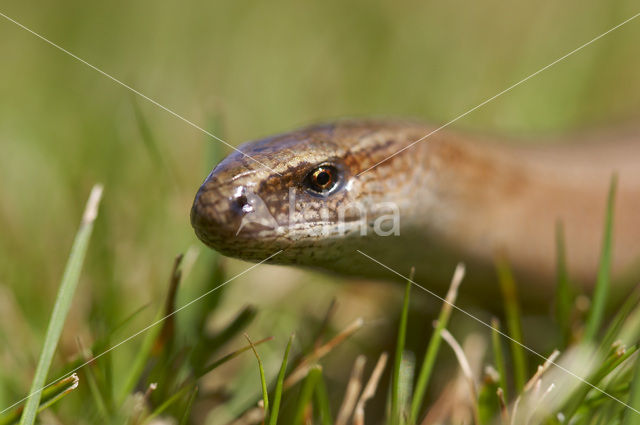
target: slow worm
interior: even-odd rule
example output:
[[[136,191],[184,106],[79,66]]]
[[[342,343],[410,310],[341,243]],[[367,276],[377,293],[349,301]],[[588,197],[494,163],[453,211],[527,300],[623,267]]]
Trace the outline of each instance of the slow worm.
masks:
[[[394,270],[407,274],[411,266],[416,266],[416,281],[435,286],[446,283],[457,261],[465,261],[468,267],[466,291],[478,298],[496,297],[486,282],[491,279],[496,255],[504,256],[516,272],[519,288],[528,301],[545,303],[554,290],[556,263],[555,228],[561,220],[566,238],[567,263],[571,278],[588,290],[595,281],[600,253],[608,188],[614,172],[618,179],[615,208],[613,266],[615,280],[637,276],[640,254],[640,134],[632,131],[608,133],[557,143],[517,143],[448,130],[438,132],[427,139],[385,160],[432,130],[429,126],[402,121],[346,121],[306,128],[242,145],[217,165],[198,190],[191,212],[191,222],[199,239],[225,255],[257,262],[279,250],[284,251],[272,259],[272,263],[310,266],[343,274],[371,278],[390,278],[391,273],[357,252],[361,250]]]

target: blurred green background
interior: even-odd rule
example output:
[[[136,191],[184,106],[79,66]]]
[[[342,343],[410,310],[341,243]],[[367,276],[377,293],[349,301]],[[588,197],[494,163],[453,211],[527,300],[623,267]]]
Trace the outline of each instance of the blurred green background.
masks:
[[[638,12],[637,0],[449,1],[250,1],[27,2],[3,1],[0,11],[234,145],[310,123],[348,116],[395,116],[416,118],[437,124],[444,123]],[[89,345],[97,334],[113,328],[143,304],[151,305],[121,331],[122,338],[150,322],[163,301],[174,256],[182,252],[200,253],[195,267],[211,254],[195,238],[189,224],[189,208],[197,188],[219,156],[229,149],[3,18],[0,22],[0,395],[1,408],[27,392],[57,288],[90,187],[97,182],[105,184],[105,195],[75,302],[66,325],[57,361],[63,363],[77,351],[77,335]],[[533,137],[636,122],[640,115],[640,19],[626,25],[455,124],[476,131]],[[264,266],[231,283],[223,303],[231,313],[248,302],[259,307],[259,319],[248,331],[257,338],[272,335],[280,342],[273,350],[280,352],[288,334],[297,329],[301,313],[321,316],[333,295],[339,299],[338,327],[361,315],[373,321],[400,307],[398,303],[381,302],[391,293],[399,300],[399,290],[391,285],[351,283],[310,273]],[[180,305],[208,288],[195,278],[185,280]],[[124,367],[141,342],[134,340],[118,349],[117,360]],[[247,266],[241,262],[228,261],[231,276]],[[350,342],[353,352],[367,344],[366,332],[359,342]],[[145,143],[143,125],[152,133],[153,144]],[[347,346],[345,368],[354,360]],[[425,299],[436,310],[435,300]]]

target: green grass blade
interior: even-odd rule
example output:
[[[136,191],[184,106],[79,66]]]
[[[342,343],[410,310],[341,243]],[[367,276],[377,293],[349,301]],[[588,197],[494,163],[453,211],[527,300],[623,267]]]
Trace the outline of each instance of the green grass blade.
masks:
[[[399,395],[401,390],[400,387],[400,378],[402,363],[402,358],[405,343],[411,287],[414,274],[414,269],[411,270],[410,278],[406,283],[403,306],[402,310],[397,339],[393,373],[392,379],[390,420],[391,424],[396,424],[400,423],[401,415],[400,417]]]
[[[143,341],[141,346],[137,351],[136,355],[132,362],[130,372],[124,380],[124,384],[119,392],[118,400],[119,404],[122,404],[135,387],[143,373],[147,364],[153,348],[154,343],[162,328],[155,326],[148,332]],[[156,315],[153,323],[155,323],[162,318],[162,308]]]
[[[218,350],[247,328],[250,323],[255,319],[257,312],[255,307],[250,305],[244,307],[229,324],[214,336],[210,337],[205,334],[200,339],[196,348],[197,349],[192,356],[191,364],[197,369],[213,354],[218,352]]]
[[[142,424],[148,424],[152,422],[156,418],[163,413],[170,407],[182,398],[185,394],[193,392],[193,388],[187,386],[180,389],[168,398],[161,404],[157,407],[147,416],[145,418]]]
[[[134,111],[134,116],[136,120],[142,141],[147,152],[156,167],[164,171],[167,175],[177,187],[180,183],[174,167],[170,163],[163,154],[158,140],[154,135],[152,130],[139,105],[136,98],[132,98],[132,103]]]
[[[134,389],[152,361],[156,364],[149,372],[148,378],[155,379],[155,368],[167,360],[163,357],[171,350],[175,335],[175,318],[173,314],[175,310],[175,301],[182,276],[181,264],[184,258],[182,254],[176,257],[170,274],[168,292],[164,305],[156,314],[153,323],[156,324],[162,321],[162,326],[153,326],[146,335],[140,348],[138,349],[129,372],[119,393],[119,404],[122,404]],[[162,392],[166,389],[171,387],[170,382],[159,381],[160,387],[159,391]],[[176,375],[169,375],[168,379],[174,378]],[[163,358],[159,362],[158,358]]]
[[[632,356],[638,350],[638,346],[635,345],[627,349],[613,348],[612,354],[607,357],[600,365],[586,380],[590,385],[583,383],[578,388],[567,403],[563,413],[566,419],[566,423],[571,423],[571,420],[581,406],[589,393],[592,389],[591,385],[599,386],[601,381],[615,370],[619,366]]]
[[[616,340],[621,340],[625,343],[629,344],[633,343],[636,339],[630,340],[625,340],[622,330],[623,330],[625,324],[640,303],[640,290],[634,290],[627,298],[615,315],[608,326],[606,331],[599,343],[600,347],[605,350],[612,346]]]
[[[43,390],[38,411],[38,413],[55,403],[75,389],[77,388],[79,380],[77,374],[73,374],[60,380]],[[23,411],[23,406],[18,406],[7,414],[0,416],[0,425],[8,425],[17,423]]]
[[[200,378],[223,364],[235,358],[241,354],[247,351],[252,349],[252,345],[248,345],[232,352],[215,361],[209,365],[204,368],[195,375],[195,378]],[[253,343],[253,346],[257,346],[265,342],[270,341],[274,338],[272,337],[268,337]]]
[[[499,379],[496,380],[495,370],[489,370],[491,371],[486,371],[480,384],[478,394],[478,399],[477,403],[478,407],[479,425],[486,425],[496,423],[491,421],[499,416],[500,410],[500,401],[498,397]]]
[[[572,332],[571,329],[571,317],[573,302],[573,292],[570,283],[566,263],[566,249],[564,235],[564,230],[562,222],[558,221],[556,228],[557,281],[556,294],[556,320],[562,332],[563,343],[563,347],[567,347],[570,342]]]
[[[491,323],[492,331],[491,339],[492,341],[493,357],[499,376],[498,386],[502,389],[503,398],[508,402],[507,389],[506,366],[503,352],[501,335],[500,334],[500,323],[497,318],[493,318]]]
[[[315,365],[310,370],[302,386],[298,400],[295,412],[293,424],[296,425],[304,424],[304,419],[305,409],[311,399],[318,380],[322,373],[322,369],[319,365]],[[275,425],[275,422],[269,422],[273,425]]]
[[[190,394],[181,419],[180,424],[181,425],[188,425],[189,423],[190,418],[193,405],[198,393],[198,388],[200,387],[195,386],[191,392]]]
[[[67,395],[78,387],[79,381],[78,377],[75,373],[59,381],[54,385],[43,391],[40,405],[37,412],[40,412],[51,406]]]
[[[423,402],[425,394],[441,342],[441,332],[447,326],[451,313],[453,304],[455,303],[459,286],[464,276],[464,266],[460,263],[455,270],[453,279],[440,312],[435,329],[430,339],[415,388],[413,398],[411,404],[410,423],[417,423],[418,416],[420,412],[420,408]]]
[[[263,364],[261,359],[254,345],[247,334],[245,334],[245,338],[247,339],[256,358],[258,363],[259,370],[262,390],[264,407],[264,418],[268,417],[269,411],[269,402],[267,386],[264,370]]]
[[[594,290],[592,303],[585,326],[584,337],[584,342],[591,342],[595,337],[601,325],[604,316],[607,298],[609,290],[612,249],[613,220],[615,199],[615,194],[617,183],[617,175],[613,174],[611,181],[608,196],[601,256],[596,285]]]
[[[20,423],[22,425],[30,425],[34,423],[40,403],[42,392],[56,349],[77,286],[93,227],[102,193],[102,185],[95,185],[92,190],[84,213],[80,227],[76,235],[58,292],[53,311],[48,326],[43,347],[32,383],[28,399]]]
[[[330,425],[334,423],[333,417],[331,411],[328,393],[323,375],[321,373],[317,381],[314,392],[315,398],[315,405],[318,410],[321,425]]]
[[[205,161],[204,170],[207,173],[211,171],[212,167],[224,158],[225,154],[225,146],[220,143],[212,143],[210,138],[207,134],[203,141],[206,149],[204,157]],[[215,112],[209,117],[207,129],[213,134],[215,134],[222,138],[226,138],[227,131],[226,133],[224,118],[221,112]]]
[[[523,388],[526,381],[527,369],[526,356],[522,345],[523,341],[522,334],[521,315],[516,292],[516,286],[514,278],[510,268],[505,259],[499,258],[497,262],[497,268],[500,285],[504,298],[507,327],[510,337],[514,339],[510,343],[514,367],[514,377],[516,392],[519,393]]]
[[[631,390],[629,398],[627,404],[633,408],[633,409],[640,410],[640,361],[636,359],[634,375],[631,381]],[[624,417],[622,425],[640,425],[640,416],[637,412],[630,409],[625,409]]]
[[[284,379],[285,377],[288,359],[290,351],[294,337],[293,333],[289,339],[285,352],[281,367],[277,379],[276,386],[273,399],[273,405],[269,421],[269,425],[276,425],[278,417],[281,400],[282,396]]]
[[[401,422],[405,423],[409,412],[410,402],[412,395],[413,385],[416,366],[416,361],[414,353],[408,350],[405,350],[402,360],[399,378],[399,387],[398,404],[400,408],[400,418]]]
[[[109,415],[107,406],[108,404],[99,385],[99,380],[94,370],[95,364],[88,364],[86,368],[83,370],[87,380],[93,398],[93,402],[102,421],[106,423],[108,421]],[[86,354],[83,358],[85,362],[90,361],[91,356]],[[86,353],[81,344],[79,344],[82,351]]]
[[[144,115],[141,110],[136,97],[132,97],[132,104],[136,121],[143,143],[149,156],[158,168],[165,168],[160,149],[151,129]]]

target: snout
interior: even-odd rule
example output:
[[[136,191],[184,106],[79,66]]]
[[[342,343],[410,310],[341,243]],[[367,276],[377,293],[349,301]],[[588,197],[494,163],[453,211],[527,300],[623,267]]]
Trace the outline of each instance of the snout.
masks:
[[[199,189],[195,197],[191,210],[191,224],[198,238],[209,246],[219,251],[225,251],[228,246],[234,243],[236,234],[246,210],[246,198],[241,194],[235,194],[233,188],[229,188],[222,184],[213,176],[209,176]]]

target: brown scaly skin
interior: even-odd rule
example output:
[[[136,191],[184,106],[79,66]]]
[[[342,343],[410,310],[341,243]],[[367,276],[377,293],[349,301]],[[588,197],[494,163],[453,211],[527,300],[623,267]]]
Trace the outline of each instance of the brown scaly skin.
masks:
[[[554,235],[556,222],[561,219],[565,228],[569,270],[572,277],[588,289],[595,281],[608,187],[613,171],[619,174],[616,208],[614,246],[614,276],[632,275],[640,257],[640,139],[634,134],[623,136],[614,144],[586,142],[535,147],[522,147],[475,138],[455,132],[440,131],[368,171],[361,173],[433,130],[426,125],[397,121],[348,121],[312,127],[242,145],[239,152],[232,153],[213,169],[196,195],[190,218],[198,238],[225,255],[257,262],[283,249],[270,263],[308,266],[361,277],[388,278],[394,275],[356,251],[360,250],[405,275],[411,266],[416,266],[416,281],[434,289],[447,282],[456,262],[465,261],[469,269],[464,290],[475,298],[495,298],[486,281],[493,280],[493,263],[497,254],[505,255],[516,271],[521,291],[532,304],[546,303],[553,291],[556,253]],[[332,192],[324,196],[309,191],[306,176],[320,165],[334,166],[341,180]],[[253,193],[261,199],[275,222],[249,223],[237,233]],[[373,231],[376,220],[391,213],[384,203],[394,203],[399,213],[399,235],[380,236]],[[290,227],[290,193],[295,195],[295,214]],[[344,227],[339,227],[338,211],[344,212]],[[347,207],[357,204],[367,210],[364,220],[362,210]],[[367,228],[366,235],[361,234],[363,224]]]

